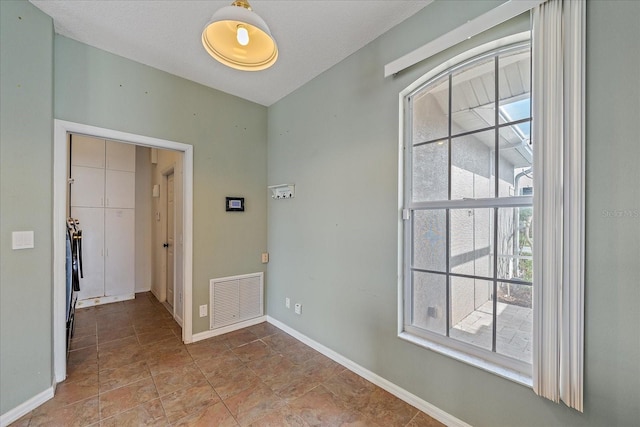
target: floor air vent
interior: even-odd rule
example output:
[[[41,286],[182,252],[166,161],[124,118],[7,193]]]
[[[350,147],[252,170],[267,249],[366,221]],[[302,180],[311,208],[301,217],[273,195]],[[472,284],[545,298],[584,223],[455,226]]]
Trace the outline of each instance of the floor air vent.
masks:
[[[210,280],[210,329],[215,329],[243,321],[259,317],[263,315],[263,273],[252,274],[221,278]]]

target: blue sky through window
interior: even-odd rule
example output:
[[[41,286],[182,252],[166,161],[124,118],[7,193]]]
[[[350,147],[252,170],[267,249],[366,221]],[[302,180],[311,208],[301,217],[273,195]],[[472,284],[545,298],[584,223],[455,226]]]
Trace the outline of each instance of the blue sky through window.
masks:
[[[507,121],[514,121],[530,117],[530,98],[526,98],[501,105],[500,110],[501,113]],[[530,122],[521,123],[514,126],[522,138],[530,141]]]

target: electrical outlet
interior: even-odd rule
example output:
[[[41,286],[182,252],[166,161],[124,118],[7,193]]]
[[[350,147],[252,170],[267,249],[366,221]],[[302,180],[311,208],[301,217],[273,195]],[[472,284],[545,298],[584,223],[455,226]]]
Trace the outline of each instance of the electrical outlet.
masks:
[[[290,303],[290,298],[288,297],[286,298],[285,299],[285,306],[288,310],[289,309],[291,304]]]
[[[262,253],[261,257],[261,261],[264,265],[265,264],[269,262],[269,253],[265,252],[266,253]]]
[[[204,305],[200,305],[199,308],[199,316],[202,317],[206,317],[207,315],[207,306],[206,304]]]
[[[296,314],[300,315],[301,313],[301,305],[300,303],[296,303],[294,307],[295,314]]]

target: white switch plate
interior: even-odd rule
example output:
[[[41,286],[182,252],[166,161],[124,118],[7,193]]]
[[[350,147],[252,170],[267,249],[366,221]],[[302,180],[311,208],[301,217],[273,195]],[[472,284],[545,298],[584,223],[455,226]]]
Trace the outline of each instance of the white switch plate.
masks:
[[[289,310],[290,306],[290,298],[286,297],[288,298],[285,298],[285,304],[286,308],[288,308]]]
[[[269,253],[265,252],[266,253],[262,253],[261,258],[261,262],[264,264],[269,262]]]
[[[294,310],[296,314],[300,315],[301,313],[301,305],[300,303],[296,303],[294,307]]]
[[[207,306],[206,304],[204,305],[200,305],[199,308],[199,316],[202,317],[206,317],[207,315]]]
[[[16,231],[12,233],[12,249],[14,250],[34,248],[34,231]]]

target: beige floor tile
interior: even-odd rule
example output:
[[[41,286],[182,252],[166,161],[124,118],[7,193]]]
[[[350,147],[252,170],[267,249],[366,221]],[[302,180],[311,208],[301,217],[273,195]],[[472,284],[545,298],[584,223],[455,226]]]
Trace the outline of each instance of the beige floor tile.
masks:
[[[131,336],[135,336],[135,332],[132,326],[130,325],[116,329],[111,329],[103,331],[98,330],[98,342],[103,343],[110,341],[117,340]]]
[[[262,341],[264,342],[277,352],[281,353],[286,350],[292,346],[299,344],[300,342],[291,336],[283,332],[279,332],[263,338]]]
[[[94,347],[89,347],[87,348],[71,351],[70,350],[66,365],[71,366],[83,364],[89,361],[97,361],[97,349]]]
[[[111,350],[121,349],[125,351],[127,346],[131,346],[135,347],[140,346],[136,336],[132,335],[127,337],[106,342],[98,342],[98,352],[99,358],[101,354]]]
[[[145,333],[141,333],[137,334],[139,342],[143,345],[152,343],[165,340],[164,339],[176,337],[170,329],[162,328],[155,331]]]
[[[264,322],[247,328],[250,332],[254,333],[258,338],[262,338],[282,331],[278,328],[272,325],[267,322]]]
[[[223,336],[226,340],[230,348],[234,348],[248,343],[256,340],[259,338],[255,334],[246,329],[242,329],[237,331],[231,332],[224,335]]]
[[[156,375],[163,372],[174,370],[185,365],[193,363],[193,359],[186,349],[182,347],[158,356],[158,357],[147,357],[147,363],[152,374]]]
[[[234,427],[238,425],[234,418],[222,402],[218,402],[199,411],[195,412],[184,417],[175,422],[173,426],[186,427],[209,427],[213,426],[220,427]]]
[[[96,372],[86,375],[83,379],[71,382],[66,381],[57,385],[54,398],[46,403],[53,403],[58,406],[63,406],[78,402],[98,395],[98,376]]]
[[[115,348],[100,353],[98,362],[100,370],[123,367],[137,362],[146,361],[147,355],[143,348],[138,344],[130,345],[125,347]]]
[[[270,412],[265,416],[257,420],[250,424],[250,427],[308,427],[309,425],[303,419],[303,418],[294,411],[293,411],[288,405]]]
[[[358,412],[347,408],[340,403],[332,393],[320,385],[297,399],[290,402],[289,405],[307,424],[314,426],[339,426],[343,425],[367,427],[375,426],[378,424]]]
[[[70,342],[70,347],[69,347],[71,351],[85,348],[94,346],[93,347],[97,346],[97,339],[96,335],[84,335],[86,336],[72,338]]]
[[[136,427],[143,426],[154,427],[169,426],[169,423],[164,412],[160,399],[155,399],[114,416],[103,420],[100,427]]]
[[[164,396],[176,391],[205,381],[205,377],[195,363],[190,363],[180,367],[164,372],[156,374],[153,378],[160,396]]]
[[[284,406],[285,402],[277,396],[266,386],[262,384],[257,384],[256,386],[247,389],[223,401],[231,413],[241,426],[245,426],[265,416],[269,413]]]
[[[295,365],[288,359],[279,354],[272,354],[271,356],[258,360],[246,363],[248,364],[245,365],[264,381],[273,379],[274,378],[282,378],[288,375]]]
[[[186,347],[189,352],[194,360],[198,360],[210,357],[214,357],[228,350],[229,349],[228,344],[224,341],[213,341],[207,340],[187,345]]]
[[[216,392],[223,400],[235,395],[249,388],[255,387],[256,385],[260,383],[260,379],[250,370],[243,366],[241,366],[235,369],[224,371],[217,375],[208,377],[209,382],[214,388]]]
[[[183,418],[188,415],[200,412],[221,400],[208,382],[204,381],[201,383],[176,391],[161,398],[168,420],[173,423]]]
[[[228,350],[224,352],[210,357],[197,360],[196,363],[206,377],[217,375],[225,371],[235,369],[244,365],[237,356],[235,356],[232,351]]]
[[[100,414],[103,419],[116,415],[159,397],[152,379],[147,378],[122,387],[109,391],[100,395]]]
[[[140,380],[150,377],[150,371],[144,360],[120,367],[101,370],[99,373],[99,389],[101,394],[111,390],[127,385]]]
[[[356,408],[365,415],[375,420],[380,424],[384,426],[398,426],[402,427],[412,420],[418,412],[417,409],[380,388],[376,386],[376,390],[371,395],[366,405],[361,408]]]
[[[96,396],[70,405],[62,406],[56,406],[40,407],[34,411],[29,426],[86,426],[100,421],[98,397]]]
[[[269,356],[273,354],[273,350],[260,340],[256,340],[246,344],[233,348],[232,351],[241,361],[245,362],[249,362],[262,359]]]
[[[67,376],[64,382],[72,382],[81,381],[93,376],[98,372],[98,360],[90,360],[80,364],[67,366]]]

